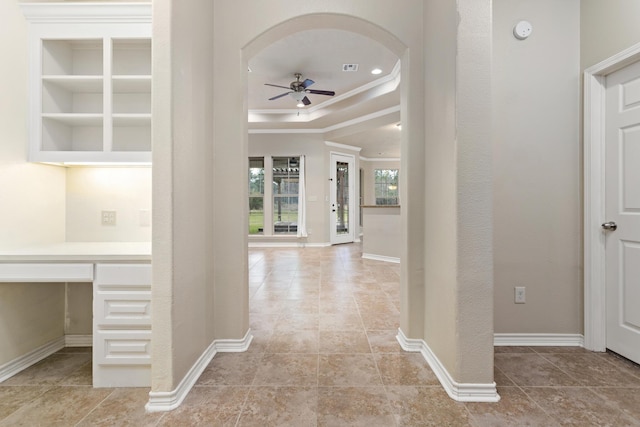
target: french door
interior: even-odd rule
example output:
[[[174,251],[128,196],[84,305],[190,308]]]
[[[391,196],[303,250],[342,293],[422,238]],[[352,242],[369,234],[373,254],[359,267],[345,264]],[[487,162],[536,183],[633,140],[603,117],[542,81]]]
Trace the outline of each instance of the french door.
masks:
[[[355,177],[354,173],[355,161],[355,157],[343,154],[335,153],[331,153],[330,162],[331,166],[330,175],[330,216],[331,244],[336,244],[349,243],[354,241],[357,212],[355,204],[356,199],[355,194]]]

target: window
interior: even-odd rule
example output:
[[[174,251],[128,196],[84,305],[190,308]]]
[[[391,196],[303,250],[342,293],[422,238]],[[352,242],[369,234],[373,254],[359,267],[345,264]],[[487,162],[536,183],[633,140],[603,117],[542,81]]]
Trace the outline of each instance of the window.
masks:
[[[273,202],[273,234],[289,234],[297,232],[298,209],[299,179],[299,157],[273,157],[272,180]]]
[[[398,205],[399,202],[398,193],[399,195],[398,182],[399,169],[375,169],[374,172],[375,200],[375,205]]]
[[[264,171],[264,158],[249,158],[249,234],[259,234],[263,233],[264,227]]]

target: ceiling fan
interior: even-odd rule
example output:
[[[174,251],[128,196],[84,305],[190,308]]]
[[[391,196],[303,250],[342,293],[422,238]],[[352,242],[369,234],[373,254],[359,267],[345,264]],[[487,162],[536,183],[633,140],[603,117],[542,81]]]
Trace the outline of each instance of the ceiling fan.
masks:
[[[291,90],[271,98],[268,100],[274,100],[289,95],[296,100],[298,108],[312,104],[306,95],[307,93],[331,96],[335,95],[334,91],[308,89],[308,87],[315,83],[313,80],[307,79],[300,81],[302,74],[300,73],[295,73],[296,81],[291,82],[290,86],[288,87],[267,83],[265,85]]]

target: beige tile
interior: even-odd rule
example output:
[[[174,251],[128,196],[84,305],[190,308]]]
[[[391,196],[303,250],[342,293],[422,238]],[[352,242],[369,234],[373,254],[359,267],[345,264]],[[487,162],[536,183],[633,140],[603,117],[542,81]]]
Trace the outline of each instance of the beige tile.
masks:
[[[591,388],[597,395],[604,399],[607,405],[621,411],[630,418],[638,421],[638,425],[640,425],[640,390],[636,388],[608,387]]]
[[[534,352],[543,354],[552,353],[591,353],[582,347],[576,346],[534,346],[530,347]]]
[[[5,381],[2,385],[54,385],[60,383],[67,376],[90,361],[92,357],[90,353],[76,353],[74,354],[54,354],[26,369]]]
[[[560,425],[548,415],[531,399],[521,390],[517,387],[498,387],[498,392],[501,398],[499,402],[491,403],[467,403],[465,404],[475,425],[479,427],[500,426],[524,426],[551,427]]]
[[[387,397],[383,387],[319,387],[318,392],[318,427],[338,427],[342,426],[357,427],[389,427],[395,425],[395,420]]]
[[[357,311],[350,313],[343,313],[321,314],[319,316],[319,329],[322,331],[364,331],[364,326],[359,315],[358,315]]]
[[[62,426],[73,426],[79,422],[112,392],[112,389],[97,389],[87,386],[79,386],[75,387],[54,387],[17,410],[0,422],[0,426],[6,427],[11,426],[45,426],[49,427]]]
[[[319,312],[319,302],[317,298],[312,299],[296,300],[285,300],[282,308],[284,313],[303,313],[307,314],[311,313],[318,314]]]
[[[273,330],[254,330],[252,329],[251,333],[253,337],[247,353],[262,353],[266,352],[270,339],[273,334]]]
[[[318,379],[318,355],[296,354],[265,354],[259,367],[253,385],[258,386],[316,386]]]
[[[87,353],[91,354],[92,352],[92,347],[65,347],[54,354],[70,354],[83,353]]]
[[[579,381],[582,385],[595,386],[640,387],[640,378],[629,375],[595,354],[586,353],[576,354],[570,353],[561,354],[555,353],[553,354],[544,354],[543,357],[573,378]]]
[[[582,426],[627,426],[638,425],[638,420],[631,417],[608,403],[587,387],[524,387],[523,391],[548,414],[561,425]]]
[[[397,329],[395,330],[369,330],[366,332],[372,352],[377,353],[399,353],[403,351],[396,337],[398,333]]]
[[[605,353],[592,353],[602,358],[612,364],[618,369],[624,372],[629,375],[640,378],[640,365],[637,364],[613,352],[608,351]]]
[[[250,327],[252,331],[261,331],[265,330],[270,331],[274,330],[281,316],[280,313],[266,313],[250,312]],[[255,305],[257,303],[253,302],[249,304]]]
[[[400,316],[398,312],[390,313],[385,312],[376,314],[374,311],[369,313],[362,313],[361,316],[366,330],[381,330],[398,329],[400,325]]]
[[[4,419],[17,410],[22,406],[27,404],[42,395],[52,387],[46,386],[3,386],[0,383],[0,420]]]
[[[495,354],[504,353],[534,353],[534,351],[531,347],[525,346],[494,346],[494,352]]]
[[[311,427],[316,426],[317,412],[317,387],[252,387],[248,395],[237,425],[246,427],[253,426],[259,427],[266,426],[272,426]]]
[[[192,389],[185,399],[181,406],[174,410],[165,414],[157,425],[162,426],[174,426],[178,427],[203,425],[210,426],[231,427],[235,426],[249,391],[249,387],[220,386],[212,387],[203,387],[197,386]]]
[[[314,313],[305,313],[299,314],[296,312],[282,315],[275,326],[275,330],[279,332],[284,331],[318,330],[319,326],[319,315]]]
[[[275,331],[271,337],[268,345],[266,349],[266,353],[318,353],[318,346],[319,334],[317,330],[302,330],[298,331]]]
[[[372,355],[368,354],[328,354],[319,356],[319,365],[318,384],[321,386],[378,386],[382,385],[381,378]]]
[[[367,336],[363,330],[359,331],[320,331],[319,338],[319,353],[370,353],[371,350]]]
[[[63,378],[58,384],[61,385],[87,385],[91,386],[93,383],[93,378],[92,363],[93,362],[89,361],[72,372],[68,375]]]
[[[246,353],[217,353],[210,363],[200,376],[196,384],[199,385],[251,385],[255,376],[263,356],[262,354]]]
[[[149,398],[149,388],[122,388],[116,389],[80,422],[77,426],[80,427],[99,426],[108,427],[115,426],[124,427],[129,426],[133,427],[154,426],[164,414],[162,413],[146,413],[145,406]]]
[[[387,394],[389,398],[392,410],[395,415],[398,426],[451,426],[470,426],[469,414],[464,404],[452,400],[441,387],[393,386],[387,388]]]
[[[440,385],[439,381],[420,353],[408,353],[405,352],[396,354],[374,354],[375,359],[385,385],[410,385],[419,386]]]
[[[500,387],[515,386],[515,383],[509,379],[507,375],[498,368],[494,366],[494,381],[496,385]]]
[[[504,353],[495,355],[495,365],[514,382],[517,386],[576,386],[581,384],[577,380],[571,377],[540,355],[535,353],[528,354],[518,353]]]

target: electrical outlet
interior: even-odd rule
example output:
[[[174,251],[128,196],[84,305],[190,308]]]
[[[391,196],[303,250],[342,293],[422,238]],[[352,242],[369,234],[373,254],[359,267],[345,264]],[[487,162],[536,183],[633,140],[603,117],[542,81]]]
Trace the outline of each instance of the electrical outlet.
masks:
[[[103,226],[115,226],[116,224],[116,211],[110,210],[103,210],[101,213],[101,222]]]
[[[526,301],[525,287],[515,287],[515,293],[514,302],[517,304],[524,304]]]

